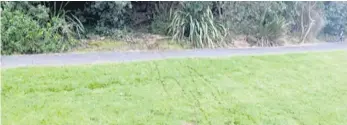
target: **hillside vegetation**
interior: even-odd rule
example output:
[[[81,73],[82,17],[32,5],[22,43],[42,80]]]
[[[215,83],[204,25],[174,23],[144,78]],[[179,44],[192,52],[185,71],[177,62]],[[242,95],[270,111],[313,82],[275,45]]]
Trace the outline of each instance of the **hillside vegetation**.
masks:
[[[131,48],[145,48],[149,49],[159,47],[158,42],[170,42],[168,43],[191,48],[210,48],[236,46],[240,44],[246,44],[249,46],[280,46],[288,44],[297,44],[318,41],[334,41],[338,40],[341,33],[346,35],[347,31],[347,2],[305,2],[301,1],[289,2],[206,2],[187,2],[183,1],[175,2],[166,2],[144,1],[138,2],[122,1],[118,2],[108,1],[92,1],[84,2],[80,1],[62,2],[47,1],[43,2],[34,1],[30,2],[23,1],[11,2],[5,2],[1,1],[1,36],[2,54],[24,54],[58,52],[62,52],[72,50],[76,48],[83,48],[90,49],[90,42],[101,41],[120,41],[127,44],[127,46],[135,46],[139,43],[146,47],[128,47]],[[107,50],[113,50],[108,47]],[[114,45],[120,45],[116,43]]]

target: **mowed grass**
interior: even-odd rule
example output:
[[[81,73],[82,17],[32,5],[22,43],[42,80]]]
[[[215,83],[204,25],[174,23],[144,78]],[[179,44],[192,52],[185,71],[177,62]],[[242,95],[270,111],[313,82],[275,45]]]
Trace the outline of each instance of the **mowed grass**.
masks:
[[[327,52],[277,55],[236,57],[216,59],[171,59],[158,61],[138,62],[119,64],[91,65],[59,67],[37,67],[10,69],[2,70],[2,90],[1,99],[2,103],[1,116],[3,125],[125,125],[152,125],[159,124],[182,125],[198,124],[227,125],[346,125],[347,119],[347,51]]]

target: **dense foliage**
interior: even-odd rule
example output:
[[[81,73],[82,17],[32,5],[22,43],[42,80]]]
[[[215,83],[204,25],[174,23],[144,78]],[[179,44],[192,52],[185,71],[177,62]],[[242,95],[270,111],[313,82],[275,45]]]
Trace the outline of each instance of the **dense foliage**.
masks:
[[[1,19],[1,43],[2,47],[1,52],[4,54],[15,54],[36,53],[55,52],[59,52],[67,50],[75,44],[74,36],[78,36],[77,32],[78,33],[83,32],[83,26],[72,18],[66,16],[64,11],[62,10],[58,12],[52,12],[46,7],[40,4],[34,4],[26,2],[7,2],[2,4]]]
[[[347,2],[282,2],[278,1],[270,2],[174,2],[154,2],[156,1],[126,2],[100,1],[94,2],[90,1],[86,2],[26,2],[1,2],[1,41],[3,54],[24,53],[39,53],[64,51],[74,46],[74,39],[84,38],[88,38],[88,34],[95,34],[112,38],[117,39],[125,38],[130,32],[140,32],[158,34],[171,36],[175,41],[195,47],[217,47],[232,44],[225,38],[233,38],[239,35],[246,35],[248,39],[247,42],[252,42],[256,45],[261,46],[273,46],[282,45],[283,41],[279,40],[287,36],[299,38],[301,43],[314,39],[319,35],[329,35],[338,36],[343,31],[347,32]]]
[[[109,35],[113,33],[112,30],[122,28],[124,28],[124,26],[129,24],[129,15],[127,15],[127,8],[131,8],[131,6],[130,2],[109,2],[95,1],[97,2],[90,3],[89,7],[85,8],[84,13],[90,19],[86,19],[86,21],[93,23],[92,25],[96,32],[103,34]]]
[[[325,11],[325,15],[327,22],[327,24],[324,29],[324,33],[330,34],[332,35],[336,35],[340,33],[339,31],[344,30],[346,33],[347,31],[347,2],[327,2],[324,7]]]
[[[282,2],[225,2],[223,3],[219,3],[225,11],[220,16],[222,21],[225,22],[230,32],[234,32],[238,34],[242,34],[251,35],[255,37],[259,42],[255,43],[262,46],[267,45],[278,45],[275,41],[277,39],[285,34],[286,34],[288,21],[287,23],[285,17],[284,11],[285,12],[286,5]]]

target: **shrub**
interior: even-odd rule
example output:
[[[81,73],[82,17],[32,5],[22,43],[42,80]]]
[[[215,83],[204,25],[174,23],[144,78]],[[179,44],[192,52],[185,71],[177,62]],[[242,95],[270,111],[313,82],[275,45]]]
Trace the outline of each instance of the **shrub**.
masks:
[[[149,32],[156,34],[166,35],[164,34],[166,34],[168,25],[170,25],[170,21],[167,17],[169,16],[167,15],[161,14],[163,15],[155,15],[152,22],[151,23],[149,28]]]
[[[220,19],[221,20],[227,24],[228,29],[236,33],[245,34],[256,34],[257,30],[261,26],[259,22],[264,21],[263,16],[266,10],[266,16],[265,20],[268,20],[268,18],[273,18],[273,16],[277,15],[279,16],[284,10],[286,8],[284,4],[280,2],[225,2],[221,5],[223,10],[223,11],[222,15]]]
[[[170,16],[170,12],[174,9],[174,5],[178,2],[169,2],[165,1],[167,2],[159,2],[155,4],[153,15],[153,20],[150,24],[149,28],[149,32],[156,34],[166,35],[168,28],[168,27],[170,24],[170,18],[167,18]]]
[[[1,40],[2,48],[1,50],[2,54],[28,54],[37,53],[58,52],[65,51],[71,48],[76,42],[73,38],[74,34],[73,26],[77,26],[72,23],[67,22],[65,18],[64,12],[57,13],[56,15],[51,15],[51,17],[47,19],[47,15],[45,18],[39,16],[44,16],[50,12],[42,6],[37,6],[36,10],[42,10],[43,14],[38,15],[34,16],[31,14],[35,8],[35,6],[28,4],[30,11],[26,11],[26,13],[21,9],[16,9],[15,3],[11,2],[3,3],[1,15],[2,15],[1,22]]]
[[[288,27],[287,29],[287,24],[292,21],[287,21],[292,17],[290,11],[285,11],[287,6],[285,3],[281,2],[224,2],[219,4],[223,11],[220,16],[219,20],[226,23],[227,28],[229,32],[232,32],[238,34],[244,34],[250,36],[254,38],[251,44],[254,44],[262,46],[268,46],[281,45],[276,40],[283,36],[287,33]]]
[[[343,30],[346,34],[347,32],[347,2],[327,2],[326,1],[324,10],[327,23],[324,29],[324,33],[331,35],[338,35]]]
[[[4,10],[2,14],[1,25],[1,34],[2,54],[25,53],[40,53],[55,49],[51,47],[55,47],[57,46],[51,44],[54,42],[47,43],[47,42],[52,40],[57,41],[63,38],[59,35],[54,34],[52,38],[48,36],[51,35],[46,28],[41,28],[37,21],[34,20],[30,17],[19,11],[9,12],[5,10]]]
[[[117,1],[95,1],[97,2],[92,2],[89,6],[85,8],[85,14],[92,18],[88,20],[86,20],[97,24],[95,25],[94,23],[93,28],[97,33],[102,34],[108,34],[113,32],[113,30],[117,29],[121,29],[125,27],[129,22],[129,16],[127,12],[127,8],[131,8],[131,6],[130,2],[124,1],[115,2]]]

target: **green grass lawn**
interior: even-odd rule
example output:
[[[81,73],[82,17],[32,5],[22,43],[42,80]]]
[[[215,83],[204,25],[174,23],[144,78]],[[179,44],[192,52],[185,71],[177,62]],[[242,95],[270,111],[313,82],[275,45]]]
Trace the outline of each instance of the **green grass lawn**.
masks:
[[[1,119],[2,125],[74,125],[78,124],[83,125],[154,125],[159,124],[182,125],[194,124],[233,125],[346,125],[347,119],[347,51],[337,51],[335,52],[256,56],[250,56],[213,59],[173,59],[157,61],[124,63],[122,64],[88,65],[60,67],[39,67],[8,69],[2,69]]]

